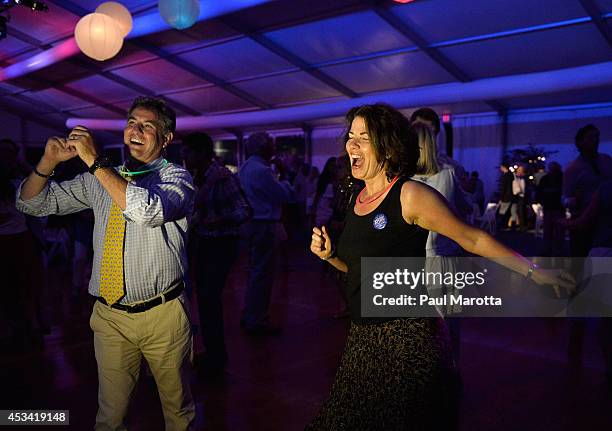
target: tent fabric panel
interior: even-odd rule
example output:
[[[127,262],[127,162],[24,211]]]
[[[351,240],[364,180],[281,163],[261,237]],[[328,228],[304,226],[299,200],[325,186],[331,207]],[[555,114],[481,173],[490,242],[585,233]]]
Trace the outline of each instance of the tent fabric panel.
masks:
[[[232,41],[178,55],[178,58],[186,60],[226,81],[275,72],[285,69],[289,69],[295,67],[287,61],[251,40],[246,38]]]
[[[440,48],[440,52],[446,56],[473,79],[534,72],[572,67],[609,61],[610,57],[610,48],[592,24],[584,24],[576,26],[540,32],[513,36],[491,40],[470,43],[452,47]]]
[[[157,60],[123,68],[113,71],[113,74],[131,81],[140,86],[150,89],[156,93],[163,93],[196,85],[206,85],[207,82],[187,71],[172,64],[171,60],[156,59]]]
[[[473,36],[477,36],[573,19],[588,16],[578,1],[572,0],[471,0],[469,1],[416,1],[412,3],[393,7],[392,11],[429,43],[437,43],[445,41]]]
[[[302,102],[314,99],[320,99],[340,96],[340,93],[318,80],[304,72],[297,72],[289,74],[270,77],[236,83],[235,86],[261,99],[265,100],[273,105],[283,105]]]
[[[399,88],[405,88],[442,83],[453,82],[454,78],[440,66],[422,52],[413,52],[352,63],[330,66],[320,69],[343,84],[358,93],[365,93],[388,90]]]
[[[67,84],[67,87],[86,93],[106,103],[112,103],[115,101],[122,100],[140,95],[139,93],[119,84],[98,75],[90,76]]]
[[[309,63],[314,64],[344,57],[349,57],[415,45],[411,41],[396,31],[372,11],[364,11],[358,13],[350,14],[309,23],[267,33],[265,35],[276,43]]]
[[[199,89],[165,95],[172,105],[172,99],[184,105],[189,106],[198,111],[205,113],[213,113],[232,111],[239,111],[253,109],[253,105],[217,87],[208,87],[210,88]]]

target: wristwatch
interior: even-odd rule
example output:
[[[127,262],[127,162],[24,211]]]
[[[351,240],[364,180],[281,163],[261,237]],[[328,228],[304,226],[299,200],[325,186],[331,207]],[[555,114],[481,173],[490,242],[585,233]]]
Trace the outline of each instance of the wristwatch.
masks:
[[[112,163],[111,159],[107,156],[98,156],[95,160],[93,164],[88,169],[89,173],[93,175],[97,169],[102,168],[112,167]]]

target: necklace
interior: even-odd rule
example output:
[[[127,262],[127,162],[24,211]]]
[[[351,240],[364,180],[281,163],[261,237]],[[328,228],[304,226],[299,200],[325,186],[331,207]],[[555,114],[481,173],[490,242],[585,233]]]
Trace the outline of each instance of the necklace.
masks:
[[[133,171],[127,170],[124,165],[119,168],[119,173],[123,176],[128,176],[130,177],[140,175],[151,172],[161,170],[166,164],[167,166],[168,162],[165,158],[163,161],[161,165],[154,168],[143,170],[137,171]]]
[[[360,204],[368,204],[375,201],[385,194],[394,184],[399,178],[399,176],[396,176],[388,185],[386,188],[379,192],[374,195],[366,200],[365,201],[361,199],[362,194],[366,191],[366,187],[361,191],[357,197],[357,202]]]

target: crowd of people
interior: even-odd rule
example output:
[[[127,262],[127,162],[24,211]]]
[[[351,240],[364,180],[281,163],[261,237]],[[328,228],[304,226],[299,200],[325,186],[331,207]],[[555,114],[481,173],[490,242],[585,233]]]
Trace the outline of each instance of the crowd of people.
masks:
[[[554,161],[548,162],[547,169],[530,167],[528,163],[511,164],[504,161],[500,166],[501,175],[499,183],[499,207],[500,225],[510,229],[525,231],[534,225],[537,215],[533,209],[533,203],[542,207],[542,225],[545,248],[544,254],[549,256],[569,254],[562,248],[566,229],[571,227],[569,255],[580,257],[587,256],[594,240],[598,242],[593,229],[576,229],[575,224],[564,221],[569,217],[573,220],[580,218],[591,202],[592,198],[605,181],[612,178],[612,157],[599,151],[599,130],[591,123],[578,130],[575,137],[575,146],[580,155],[563,170],[560,164]]]
[[[440,318],[400,319],[369,319],[361,316],[361,256],[428,256],[427,265],[450,272],[465,252],[488,257],[505,257],[508,268],[537,282],[573,289],[573,278],[563,271],[542,269],[467,222],[485,211],[484,187],[476,171],[469,174],[436,144],[441,122],[433,109],[421,108],[410,119],[390,106],[379,104],[356,107],[347,112],[342,154],[328,159],[321,171],[303,162],[287,167],[276,154],[273,138],[265,132],[251,134],[245,142],[247,158],[235,175],[216,158],[212,137],[199,131],[182,138],[180,164],[168,162],[164,156],[176,133],[175,113],[163,100],[139,96],[131,106],[122,138],[127,150],[126,162],[117,167],[102,153],[89,129],[77,125],[66,137],[50,137],[34,169],[19,160],[17,144],[9,140],[0,140],[0,235],[3,271],[22,278],[13,280],[21,315],[14,317],[16,307],[4,311],[14,339],[38,339],[48,332],[39,305],[45,239],[36,228],[36,218],[79,214],[74,231],[75,289],[84,284],[83,262],[90,261],[91,271],[87,291],[95,300],[90,321],[99,376],[97,429],[121,429],[144,357],[157,384],[167,429],[192,429],[196,412],[189,382],[193,359],[193,321],[188,292],[195,292],[204,353],[197,357],[198,370],[207,377],[222,375],[229,356],[225,343],[222,292],[243,243],[248,254],[248,278],[242,314],[235,319],[249,336],[274,336],[283,330],[269,315],[280,243],[290,237],[308,248],[336,274],[344,305],[337,317],[348,316],[352,324],[330,396],[307,430],[400,430],[409,422],[418,430],[452,425],[458,377],[460,308],[440,310]],[[527,229],[527,204],[537,200],[544,208],[544,236],[554,253],[565,229],[571,229],[571,252],[584,257],[591,251],[612,248],[609,200],[612,158],[598,152],[599,131],[591,124],[578,132],[575,143],[581,155],[562,173],[559,164],[549,163],[549,172],[530,181],[525,166],[501,165],[499,216],[505,226]],[[80,159],[84,172],[64,181],[53,181],[61,167]],[[452,286],[427,286],[429,291],[448,291]],[[572,220],[565,222],[565,207],[571,208]],[[446,414],[438,414],[441,403],[447,406]]]

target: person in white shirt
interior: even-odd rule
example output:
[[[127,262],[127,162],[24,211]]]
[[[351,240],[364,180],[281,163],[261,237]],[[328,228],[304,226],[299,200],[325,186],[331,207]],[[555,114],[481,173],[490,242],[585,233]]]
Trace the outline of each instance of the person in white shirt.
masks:
[[[526,183],[525,179],[526,169],[524,165],[519,165],[514,174],[514,179],[512,183],[513,201],[511,208],[511,223],[514,223],[518,225],[521,231],[527,230],[526,209],[526,203],[525,199],[526,195]]]

